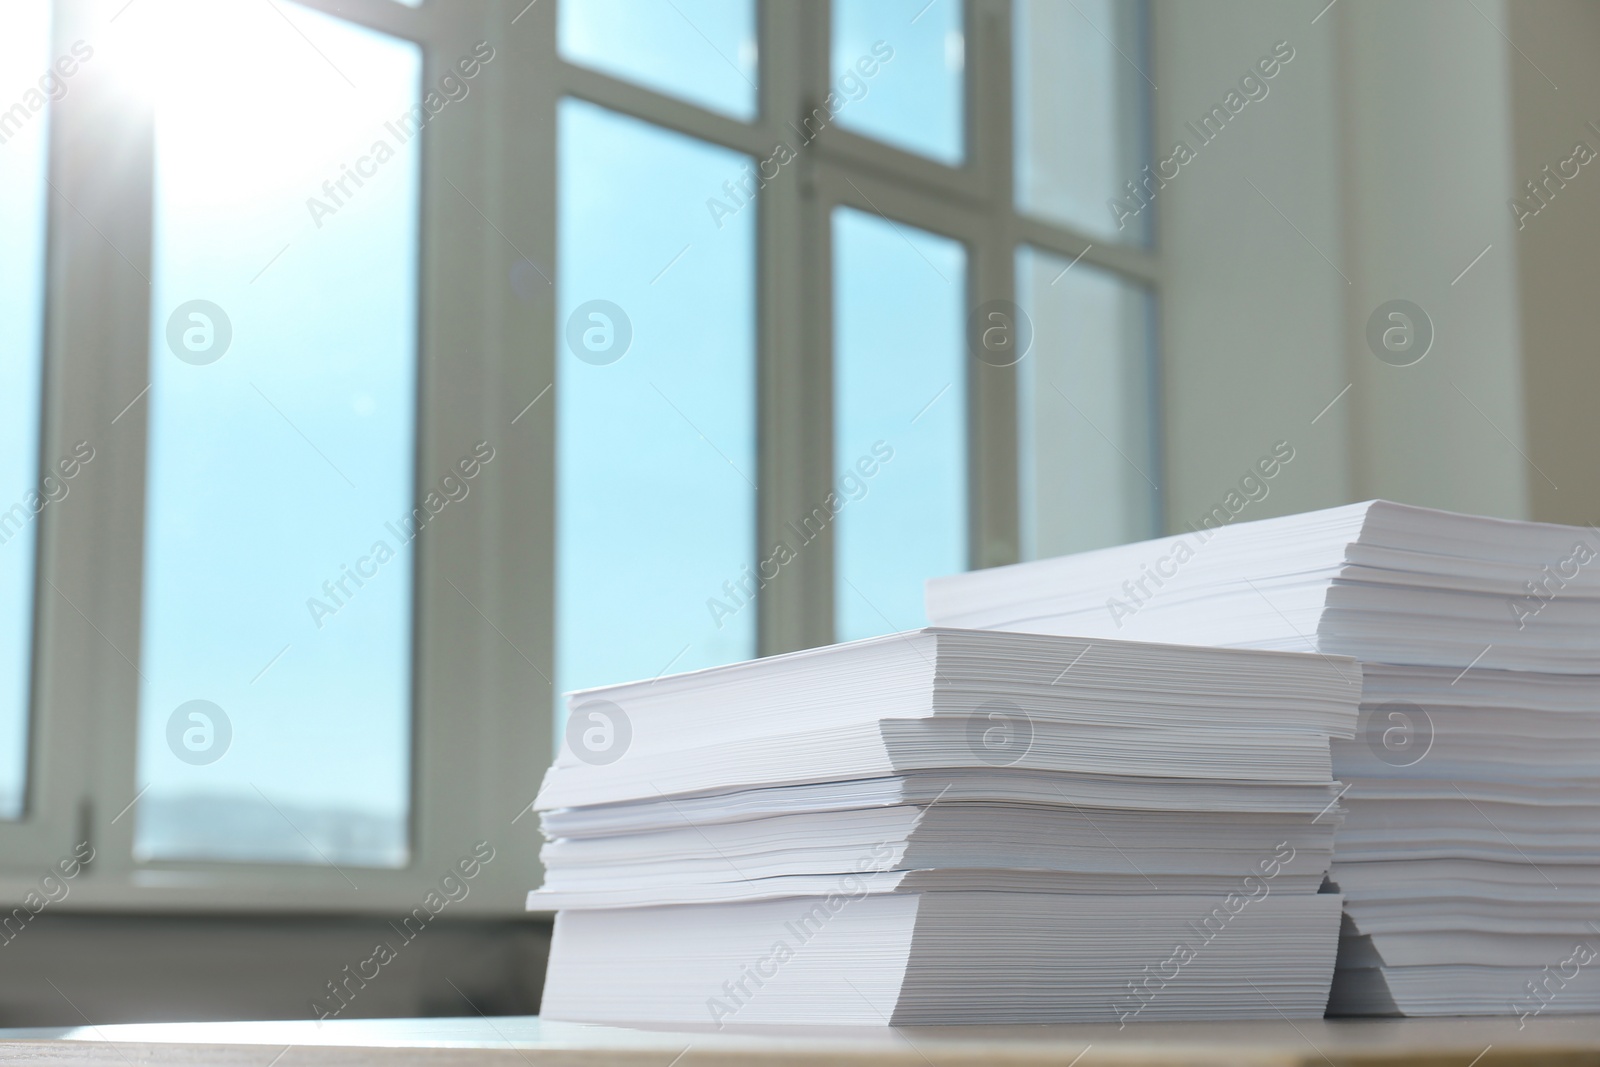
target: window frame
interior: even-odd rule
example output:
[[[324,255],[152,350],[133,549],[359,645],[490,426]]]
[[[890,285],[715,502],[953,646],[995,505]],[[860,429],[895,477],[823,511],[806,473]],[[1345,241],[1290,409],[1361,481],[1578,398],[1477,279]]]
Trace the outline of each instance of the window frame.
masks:
[[[504,266],[525,253],[548,274],[554,247],[553,169],[547,153],[518,152],[504,141],[516,98],[549,93],[540,83],[538,16],[506,35],[496,0],[459,0],[413,8],[386,0],[296,0],[304,6],[421,45],[425,85],[482,39],[510,53],[477,84],[481,107],[455,109],[432,124],[421,142],[421,252],[419,272],[418,421],[414,484],[418,493],[480,440],[490,441],[503,458],[485,472],[477,506],[419,536],[414,571],[410,857],[405,867],[390,869],[237,862],[134,861],[139,641],[145,497],[154,144],[150,109],[117,92],[109,64],[87,65],[53,115],[44,456],[75,440],[106,441],[69,508],[52,509],[41,526],[29,818],[0,829],[0,897],[12,904],[80,840],[92,843],[96,859],[60,906],[78,910],[258,910],[380,914],[408,913],[479,840],[497,851],[452,914],[515,914],[538,877],[535,818],[520,818],[551,752],[548,728],[527,711],[549,705],[548,583],[527,558],[552,560],[551,477],[545,466],[553,424],[535,401],[551,379],[550,346],[536,346],[531,359],[519,339],[552,334],[551,299],[510,299]],[[57,0],[55,43],[104,39],[123,3],[113,0]],[[523,182],[530,177],[547,195],[527,199]]]
[[[762,329],[763,356],[774,378],[792,387],[764,394],[758,417],[763,433],[761,544],[785,521],[823,499],[834,477],[832,450],[832,302],[831,209],[840,203],[963,241],[969,257],[967,309],[992,300],[1017,301],[1014,254],[1022,244],[1090,265],[1148,288],[1159,306],[1162,279],[1157,247],[1108,244],[1053,220],[1023,213],[1016,204],[1012,0],[966,0],[964,164],[957,169],[833,126],[798,156],[799,182],[777,182],[762,192],[761,212],[800,213],[799,255],[790,254],[794,230],[777,221],[771,234],[764,226],[757,260],[778,291],[757,310],[761,323],[802,323],[787,349],[780,329]],[[968,360],[968,565],[979,569],[1018,561],[1021,549],[1016,371]],[[784,120],[813,109],[826,96],[830,79],[830,5],[760,0],[761,122],[767,125],[767,146],[786,137]],[[833,641],[833,544],[831,528],[763,590],[758,647],[763,656]],[[1151,417],[1160,440],[1157,374],[1152,380]],[[787,47],[797,57],[770,71],[767,58]],[[799,388],[791,369],[802,367],[810,388]],[[798,309],[783,301],[790,291],[805,294]],[[786,452],[793,447],[806,454],[800,461]]]
[[[28,818],[0,829],[0,903],[15,903],[49,865],[87,838],[98,855],[63,907],[90,910],[269,910],[380,914],[408,911],[477,840],[490,840],[498,854],[454,914],[515,915],[540,877],[538,820],[527,811],[552,752],[555,591],[555,309],[553,284],[522,300],[508,290],[505,264],[526,257],[548,281],[557,261],[556,107],[568,95],[758,159],[792,136],[787,124],[821,104],[830,81],[830,5],[757,0],[758,115],[747,123],[567,61],[557,54],[558,0],[428,0],[415,8],[390,0],[292,0],[305,7],[422,44],[426,83],[481,39],[494,45],[498,59],[473,88],[479,106],[453,109],[423,137],[417,486],[483,439],[501,452],[476,507],[420,537],[416,553],[411,858],[404,869],[348,871],[296,865],[133,861],[129,802],[139,794],[135,774],[146,432],[153,129],[149,113],[131,114],[104,70],[87,68],[52,116],[43,460],[79,439],[109,442],[68,507],[41,516]],[[1015,249],[1023,243],[1127,277],[1160,294],[1160,259],[1156,249],[1103,244],[1054,222],[1018,213],[1014,198],[1011,0],[968,0],[965,10],[965,165],[954,168],[831,126],[761,193],[756,225],[757,546],[827,493],[833,478],[831,209],[840,203],[961,240],[969,253],[965,306],[1015,297]],[[1019,549],[1015,371],[968,360],[968,543],[973,568],[1016,561]],[[834,636],[832,531],[772,580],[758,600],[758,654],[767,655],[830,642]],[[101,33],[127,0],[56,0],[56,45]]]

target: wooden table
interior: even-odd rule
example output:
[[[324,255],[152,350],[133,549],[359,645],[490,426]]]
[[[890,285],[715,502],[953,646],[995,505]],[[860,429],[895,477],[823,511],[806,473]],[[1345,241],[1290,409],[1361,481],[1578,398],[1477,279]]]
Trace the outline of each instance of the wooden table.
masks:
[[[877,1029],[727,1029],[721,1032],[632,1029],[549,1022],[530,1017],[369,1021],[117,1025],[56,1030],[0,1030],[0,1064],[96,1065],[221,1065],[225,1067],[326,1067],[377,1063],[447,1067],[466,1065],[681,1067],[826,1064],[856,1067],[1012,1067],[1047,1065],[1090,1067],[1276,1067],[1421,1064],[1430,1067],[1463,1067],[1600,1065],[1600,1016],[1535,1018],[1519,1031],[1516,1018],[1169,1024],[1132,1024],[1120,1031],[1113,1026]]]

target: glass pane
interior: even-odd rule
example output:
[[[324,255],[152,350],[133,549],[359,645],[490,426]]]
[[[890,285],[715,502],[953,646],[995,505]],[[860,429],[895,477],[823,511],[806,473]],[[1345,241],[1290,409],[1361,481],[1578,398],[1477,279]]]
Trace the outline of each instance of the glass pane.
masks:
[[[792,529],[805,536],[831,520],[836,527],[835,639],[843,641],[926,625],[922,584],[927,578],[967,569],[967,409],[963,314],[967,252],[961,242],[847,208],[834,211],[834,462],[834,494]]]
[[[1032,326],[1033,348],[1019,362],[1019,455],[1022,549],[1023,559],[1049,557],[1158,536],[1158,472],[1154,379],[1154,300],[1148,289],[1086,265],[1024,247],[1017,254],[1018,299]]]
[[[48,0],[20,0],[0,10],[0,98],[10,110],[0,114],[0,262],[0,818],[17,819],[24,812],[37,517],[49,504],[65,498],[81,465],[73,455],[59,458],[64,466],[41,471],[39,455],[43,317],[48,101],[65,93],[68,80],[40,72],[53,71]],[[76,60],[69,55],[60,70],[76,69]]]
[[[570,99],[560,111],[557,398],[558,692],[746,659],[756,654],[754,583],[756,447],[755,404],[755,209],[740,210],[711,230],[703,215],[705,194],[748,165],[748,158]]]
[[[1145,174],[1149,136],[1147,110],[1149,65],[1144,46],[1144,6],[1127,0],[1014,0],[1015,39],[1016,193],[1020,209],[1069,225],[1093,237],[1133,244],[1149,244],[1153,206],[1159,199],[1159,177]],[[1170,180],[1178,164],[1175,159],[1162,172]]]
[[[566,59],[739,119],[753,119],[757,113],[757,44],[754,0],[559,0],[559,48]]]
[[[813,136],[831,122],[894,146],[952,165],[960,165],[964,158],[964,80],[965,46],[962,2],[952,0],[833,0],[830,91],[821,108],[805,120],[807,136]]]
[[[155,68],[174,73],[157,91],[152,335],[139,772],[149,791],[139,803],[135,854],[141,859],[207,858],[391,866],[407,861],[413,553],[409,544],[432,511],[415,491],[419,147],[411,109],[422,91],[418,47],[293,5],[216,4],[181,0],[152,6],[142,15],[171,18],[151,35],[173,49]],[[426,471],[431,487],[445,472]]]

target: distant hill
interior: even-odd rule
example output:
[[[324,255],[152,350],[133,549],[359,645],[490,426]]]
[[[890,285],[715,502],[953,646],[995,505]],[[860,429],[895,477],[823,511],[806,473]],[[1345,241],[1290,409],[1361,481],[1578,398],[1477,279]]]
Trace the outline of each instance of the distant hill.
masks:
[[[409,850],[405,820],[357,809],[304,808],[233,793],[193,793],[159,796],[152,792],[137,804],[136,860],[199,860],[349,865],[359,867],[400,867],[407,862]]]

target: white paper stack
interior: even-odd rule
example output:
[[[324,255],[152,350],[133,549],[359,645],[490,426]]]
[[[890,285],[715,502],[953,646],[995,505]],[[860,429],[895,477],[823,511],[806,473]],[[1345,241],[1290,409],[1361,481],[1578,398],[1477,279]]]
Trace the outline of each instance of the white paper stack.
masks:
[[[1335,744],[1335,776],[1349,783],[1331,878],[1345,895],[1346,920],[1331,1010],[1342,1013],[1422,1014],[1588,1012],[1600,1009],[1600,969],[1600,531],[1473,517],[1373,501],[1310,514],[1202,529],[1177,537],[935,580],[928,585],[929,617],[941,624],[1120,639],[1131,638],[1344,654],[1363,660],[1362,723],[1357,738]]]
[[[562,1020],[680,1024],[817,1023],[865,1025],[1321,1015],[1327,999],[1338,936],[1340,898],[1323,885],[1341,815],[1329,741],[1354,736],[1359,692],[1357,665],[1345,659],[976,631],[928,629],[571,695],[569,738],[536,799],[546,834],[546,885],[529,895],[529,909],[558,911],[542,1015]]]

